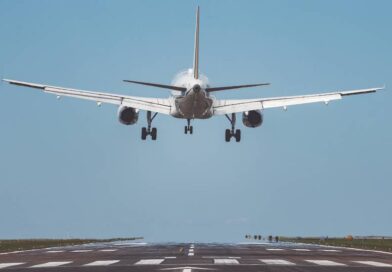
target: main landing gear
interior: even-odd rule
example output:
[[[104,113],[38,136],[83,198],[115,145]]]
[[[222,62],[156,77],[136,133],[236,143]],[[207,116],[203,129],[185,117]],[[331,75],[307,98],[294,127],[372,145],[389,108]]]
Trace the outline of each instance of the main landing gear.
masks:
[[[193,126],[190,125],[190,119],[187,119],[187,126],[183,127],[185,128],[184,131],[185,134],[188,134],[189,131],[189,134],[193,134]]]
[[[227,114],[225,115],[230,122],[231,124],[231,131],[230,129],[226,129],[225,134],[225,141],[230,143],[231,137],[234,137],[236,141],[236,142],[240,142],[241,138],[241,130],[239,129],[235,129],[236,117],[235,113],[232,113],[231,115],[231,119]]]
[[[152,115],[151,111],[147,111],[147,119],[148,127],[143,127],[141,133],[141,139],[146,141],[147,135],[151,135],[151,139],[154,140],[158,139],[157,138],[157,130],[155,127],[151,128],[151,125],[154,118],[156,117],[157,113],[154,113],[154,115]]]

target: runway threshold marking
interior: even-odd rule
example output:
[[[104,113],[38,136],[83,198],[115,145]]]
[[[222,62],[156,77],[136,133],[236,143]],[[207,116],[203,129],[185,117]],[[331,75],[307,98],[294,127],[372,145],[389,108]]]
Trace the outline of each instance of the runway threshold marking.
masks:
[[[85,266],[106,266],[114,264],[119,262],[119,260],[103,260],[99,261],[95,261],[84,265]]]
[[[289,261],[280,259],[260,259],[260,261],[266,264],[271,265],[294,265],[296,264]]]
[[[31,266],[31,268],[39,268],[50,267],[54,267],[61,266],[67,264],[72,263],[72,261],[66,261],[64,262],[49,262],[41,264],[39,264]]]
[[[25,263],[0,263],[0,269],[2,268],[6,268],[8,267],[20,265],[21,265]]]
[[[234,259],[214,259],[214,264],[239,264],[238,260]]]
[[[354,261],[352,262],[368,265],[378,267],[392,267],[392,265],[390,264],[374,261]]]
[[[313,263],[318,265],[325,266],[347,266],[344,264],[328,260],[304,260],[307,262]]]
[[[165,259],[143,259],[135,263],[135,265],[158,265],[162,263]]]

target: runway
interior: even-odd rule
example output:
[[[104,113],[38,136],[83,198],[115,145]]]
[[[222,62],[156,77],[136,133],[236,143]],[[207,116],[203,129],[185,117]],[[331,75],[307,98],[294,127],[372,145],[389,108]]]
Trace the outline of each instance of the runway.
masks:
[[[27,271],[31,272],[42,271],[79,271],[83,272],[94,271],[180,271],[184,272],[201,271],[329,271],[392,271],[392,254],[357,250],[287,243],[233,244],[202,244],[198,243],[170,244],[155,244],[128,242],[115,243],[93,244],[78,246],[4,253],[0,253],[0,271]]]

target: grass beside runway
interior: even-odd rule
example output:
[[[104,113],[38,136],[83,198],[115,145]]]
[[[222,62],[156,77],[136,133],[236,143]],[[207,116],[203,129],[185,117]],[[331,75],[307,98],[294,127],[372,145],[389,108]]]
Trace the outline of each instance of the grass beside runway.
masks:
[[[102,239],[28,239],[0,240],[0,252],[7,252],[25,250],[45,248],[52,247],[57,247],[77,245],[92,243],[99,243],[120,241],[139,240],[144,238],[142,237],[133,237],[129,238],[124,238]]]
[[[392,238],[379,238],[355,237],[351,239],[343,238],[325,238],[303,237],[280,237],[280,241],[289,242],[303,243],[312,244],[334,246],[347,247],[354,248],[385,251],[388,252],[392,252]]]

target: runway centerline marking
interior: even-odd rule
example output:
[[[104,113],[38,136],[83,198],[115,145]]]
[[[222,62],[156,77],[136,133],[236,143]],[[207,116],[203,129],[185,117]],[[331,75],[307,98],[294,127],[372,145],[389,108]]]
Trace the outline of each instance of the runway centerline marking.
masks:
[[[111,265],[115,263],[117,263],[120,261],[118,260],[104,260],[100,261],[96,261],[83,265],[86,266],[104,266]]]
[[[223,256],[204,256],[201,258],[205,258],[209,259],[211,258],[216,259],[240,259],[243,257],[239,257]]]
[[[294,265],[296,264],[289,261],[280,259],[260,259],[260,261],[266,264],[271,265]]]
[[[114,252],[119,250],[117,249],[102,249],[98,251],[102,252]]]
[[[306,249],[292,249],[295,251],[302,251],[307,252],[312,250]]]
[[[2,268],[6,268],[8,267],[20,265],[21,265],[25,263],[0,263],[0,269]]]
[[[328,252],[341,252],[341,250],[331,249],[323,249],[319,251]]]
[[[39,268],[50,267],[54,267],[61,266],[67,264],[72,263],[72,261],[66,261],[64,262],[49,262],[41,264],[39,264],[31,266],[31,268]]]
[[[352,262],[368,265],[378,267],[392,267],[392,265],[390,264],[374,261],[354,261]]]
[[[135,265],[158,265],[162,263],[165,259],[143,259],[135,263]]]
[[[313,263],[318,265],[325,266],[347,266],[344,264],[328,260],[304,260],[307,262]]]
[[[214,264],[229,264],[227,265],[234,264],[239,264],[238,260],[234,259],[214,259]]]
[[[74,250],[70,252],[77,253],[81,253],[90,252],[93,250]]]
[[[285,249],[277,248],[266,248],[266,250],[271,251],[282,251]]]
[[[189,256],[194,256],[194,253],[193,252],[189,252],[188,255]]]
[[[65,251],[63,250],[51,250],[49,251],[44,252],[46,253],[61,253]]]

